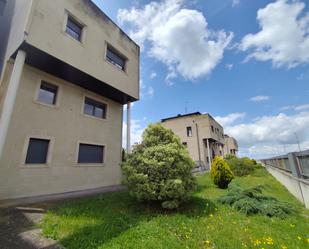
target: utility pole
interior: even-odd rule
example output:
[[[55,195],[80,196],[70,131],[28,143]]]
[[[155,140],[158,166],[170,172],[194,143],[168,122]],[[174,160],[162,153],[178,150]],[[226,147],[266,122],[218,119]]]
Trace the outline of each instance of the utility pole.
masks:
[[[298,145],[299,152],[301,152],[301,149],[298,137],[296,132],[294,133],[296,140],[296,141]]]
[[[189,113],[188,112],[188,107],[189,101],[185,101],[185,114]]]

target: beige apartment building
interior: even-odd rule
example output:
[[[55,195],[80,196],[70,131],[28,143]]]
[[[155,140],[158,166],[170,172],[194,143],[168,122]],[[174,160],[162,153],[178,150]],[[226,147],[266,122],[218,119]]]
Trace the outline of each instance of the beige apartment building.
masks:
[[[133,41],[118,27],[90,0],[11,0],[1,1],[0,8],[1,28],[0,65],[0,200],[94,189],[121,184],[122,175],[120,165],[121,161],[122,139],[123,105],[139,100],[139,64],[140,50],[138,45]]]
[[[192,113],[183,115],[178,115],[173,117],[167,118],[161,120],[161,124],[166,128],[171,129],[175,134],[179,136],[184,146],[186,146],[193,160],[196,161],[197,168],[201,169],[201,170],[210,168],[212,159],[216,156],[224,156],[226,143],[223,127],[209,114],[202,114],[199,112]]]
[[[226,134],[224,138],[225,142],[224,151],[225,156],[226,154],[230,154],[236,156],[237,156],[238,152],[238,144],[236,139],[227,135]]]

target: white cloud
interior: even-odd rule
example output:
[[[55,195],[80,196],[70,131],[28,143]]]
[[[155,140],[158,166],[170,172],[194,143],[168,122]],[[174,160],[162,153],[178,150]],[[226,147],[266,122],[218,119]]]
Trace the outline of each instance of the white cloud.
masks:
[[[227,127],[226,129],[226,133],[236,138],[241,146],[246,147],[256,146],[260,144],[267,144],[271,146],[273,144],[295,144],[296,142],[295,133],[297,135],[301,142],[309,141],[309,112],[303,112],[293,115],[287,115],[281,113],[275,116],[266,116],[256,119],[250,123],[245,123]]]
[[[151,78],[149,79],[155,79],[157,77],[157,73],[156,72],[152,72],[149,77]]]
[[[271,98],[269,96],[260,95],[250,98],[250,101],[257,102],[261,102],[269,100]]]
[[[283,111],[289,110],[302,111],[309,110],[309,104],[306,104],[302,105],[294,106],[292,105],[288,106],[284,106],[279,109]]]
[[[154,93],[154,91],[153,87],[149,86],[147,91],[147,95],[150,97],[153,97]]]
[[[223,127],[234,124],[235,122],[244,118],[246,114],[244,113],[230,113],[232,114],[227,114],[229,115],[223,117],[219,116],[215,117],[215,120],[220,123]]]
[[[285,0],[277,0],[276,2],[268,4],[265,8],[258,10],[257,17],[261,30],[255,34],[249,34],[244,37],[241,42],[240,49],[244,51],[250,50],[252,52],[246,59],[254,58],[261,61],[271,61],[275,67],[284,67],[291,68],[301,64],[309,63],[309,13],[304,13],[305,4],[298,0],[291,1]]]
[[[240,4],[240,0],[232,0],[232,6],[234,7]]]
[[[142,139],[142,134],[145,128],[146,127],[143,127],[140,120],[131,120],[131,145],[133,145],[137,143],[140,143]],[[127,134],[127,123],[125,122],[123,122],[123,142],[122,146],[125,148],[126,148]]]
[[[232,70],[232,69],[234,65],[232,64],[226,64],[225,66],[229,71]]]
[[[147,41],[150,46],[148,54],[167,65],[169,72],[167,78],[168,81],[180,75],[187,79],[193,80],[199,77],[210,74],[223,57],[224,51],[233,38],[233,34],[222,31],[213,31],[208,28],[208,24],[202,13],[196,10],[187,9],[183,7],[184,0],[163,0],[165,1],[151,2],[140,9],[134,7],[129,10],[125,9],[118,10],[118,20],[121,25],[128,25],[128,29],[131,30],[130,36],[142,45]]]

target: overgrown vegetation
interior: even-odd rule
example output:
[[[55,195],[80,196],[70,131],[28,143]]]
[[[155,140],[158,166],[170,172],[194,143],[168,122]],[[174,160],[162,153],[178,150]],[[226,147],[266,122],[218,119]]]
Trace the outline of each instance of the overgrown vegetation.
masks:
[[[157,201],[161,203],[163,208],[171,209],[178,208],[180,204],[188,199],[192,193],[196,184],[195,178],[191,172],[195,165],[188,152],[182,145],[179,138],[170,130],[165,128],[157,124],[155,125],[150,125],[145,131],[143,135],[143,140],[141,144],[135,146],[131,154],[127,155],[126,161],[123,165],[123,169],[131,195],[140,201]]]
[[[211,177],[215,185],[222,189],[226,189],[234,177],[234,176],[228,165],[225,160],[220,157],[215,157],[213,161],[212,162],[211,173]]]
[[[279,200],[291,203],[297,212],[289,215],[284,219],[275,217],[269,218],[259,214],[248,216],[235,210],[228,205],[218,203],[217,199],[228,192],[228,189],[219,189],[213,183],[208,173],[198,177],[198,187],[192,199],[176,211],[166,211],[157,206],[149,206],[138,203],[125,192],[104,194],[96,197],[67,202],[52,209],[45,215],[41,225],[45,236],[58,240],[61,245],[68,249],[82,248],[87,249],[116,249],[120,248],[131,249],[208,249],[212,248],[227,249],[255,248],[276,249],[308,249],[309,212],[278,182],[263,169],[258,169],[248,177],[236,177],[232,182],[244,189],[261,184],[264,186],[263,193],[275,197]]]
[[[238,158],[233,155],[228,155],[224,157],[226,158],[225,159],[235,176],[246,176],[253,173],[255,169],[261,167],[261,165],[259,164],[254,160],[247,157],[239,158]]]
[[[264,195],[262,192],[263,186],[259,185],[252,187],[244,189],[236,185],[232,185],[229,191],[226,195],[219,198],[219,202],[223,204],[227,204],[231,206],[235,209],[247,215],[259,214],[271,217],[276,216],[274,217],[285,218],[291,214],[295,211],[291,205],[285,202],[279,201],[276,198]]]

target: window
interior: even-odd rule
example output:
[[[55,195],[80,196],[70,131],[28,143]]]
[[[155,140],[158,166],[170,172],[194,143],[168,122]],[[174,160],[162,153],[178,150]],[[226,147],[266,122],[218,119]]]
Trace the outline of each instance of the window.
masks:
[[[187,127],[187,135],[188,137],[192,137],[192,127]]]
[[[70,16],[68,16],[66,28],[66,33],[76,40],[79,41],[81,41],[82,36],[83,26]]]
[[[97,101],[93,100],[89,98],[85,98],[84,109],[84,113],[88,115],[104,119],[106,118],[106,105]]]
[[[107,45],[106,60],[114,65],[120,69],[124,71],[125,69],[125,67],[126,59],[118,53],[113,49],[108,46]]]
[[[100,164],[104,162],[104,146],[87,144],[82,144],[82,142],[79,146],[78,163],[82,163],[89,164],[93,163],[96,164]]]
[[[56,103],[57,97],[58,87],[53,85],[46,82],[42,82],[40,87],[38,97],[38,101],[43,103],[51,105],[55,105]]]
[[[187,147],[187,142],[183,142],[182,145],[185,147]]]
[[[211,128],[212,132],[214,132],[214,128],[211,124]]]
[[[5,9],[5,8],[7,0],[0,0],[0,14],[2,17]]]
[[[30,138],[27,152],[25,164],[46,164],[47,160],[48,151],[50,140],[33,138]]]

